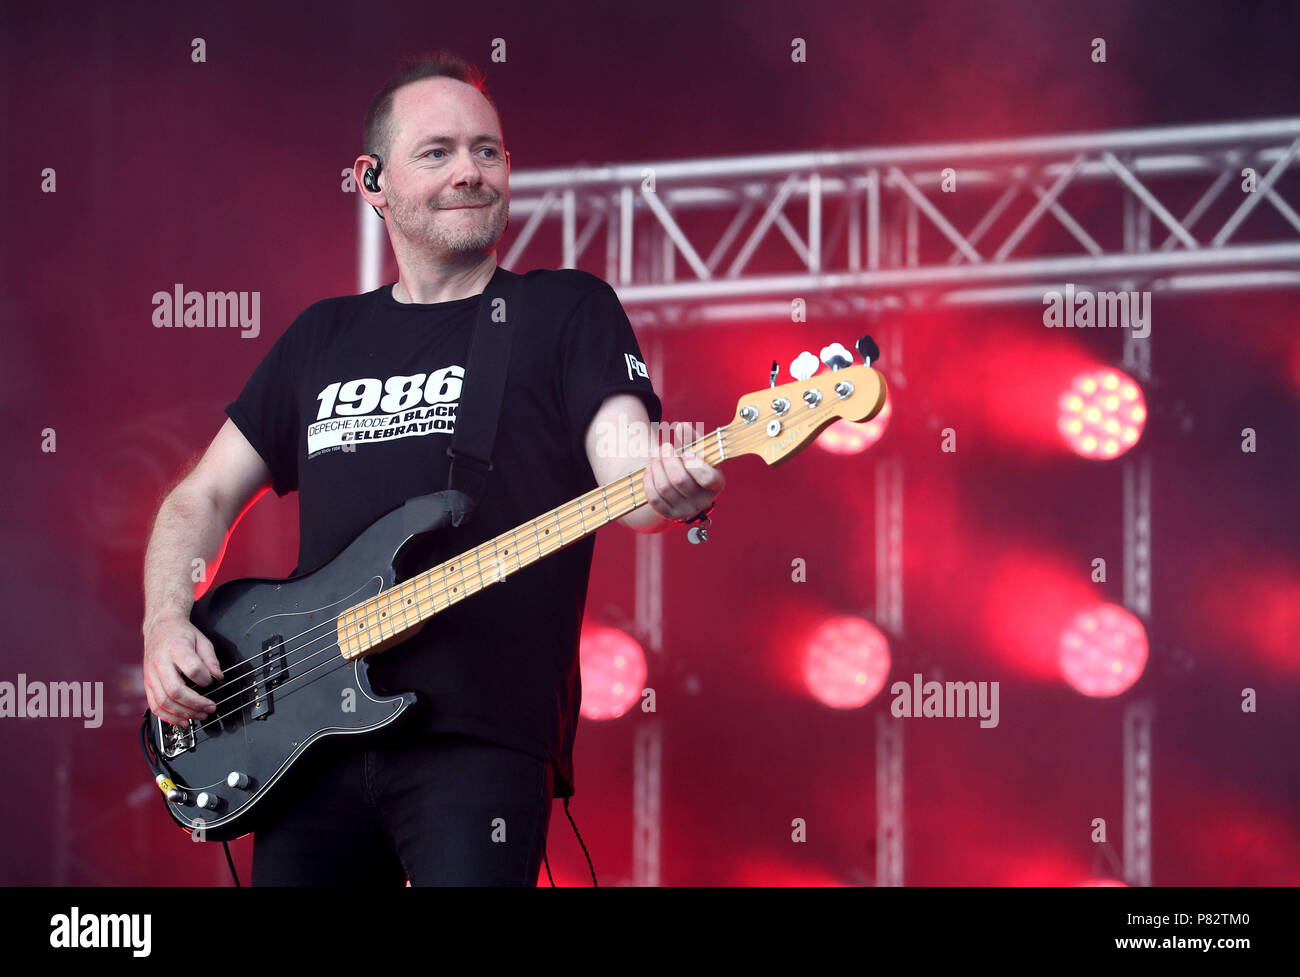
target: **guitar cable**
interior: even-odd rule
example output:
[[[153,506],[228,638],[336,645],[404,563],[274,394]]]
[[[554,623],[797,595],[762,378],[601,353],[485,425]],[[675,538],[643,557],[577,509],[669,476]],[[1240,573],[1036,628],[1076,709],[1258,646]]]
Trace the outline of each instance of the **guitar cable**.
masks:
[[[228,842],[223,841],[222,843],[230,871],[236,887],[242,887],[235,868],[229,847]]]
[[[140,730],[140,745],[147,764],[152,768],[156,769],[160,764],[157,755],[150,752],[147,734],[150,713],[146,710],[145,717]],[[233,861],[228,842],[222,841],[229,869],[236,887],[242,887]]]
[[[575,822],[569,810],[569,797],[564,797],[563,801],[566,815],[570,821],[572,827],[587,860],[593,883],[593,887],[599,887],[589,852],[579,833]],[[550,869],[548,855],[544,849],[544,864],[551,887],[556,887]]]

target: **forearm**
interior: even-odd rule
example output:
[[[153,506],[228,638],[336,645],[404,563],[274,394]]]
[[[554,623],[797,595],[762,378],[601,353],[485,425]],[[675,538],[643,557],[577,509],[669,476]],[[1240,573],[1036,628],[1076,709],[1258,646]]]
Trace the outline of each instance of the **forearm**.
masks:
[[[637,532],[653,534],[663,532],[680,524],[676,521],[664,518],[646,503],[618,521],[625,527]]]
[[[212,578],[219,564],[229,529],[218,507],[206,494],[188,489],[183,482],[165,500],[159,510],[146,552],[144,574],[144,591],[145,611],[142,629],[145,633],[156,620],[173,615],[188,616],[194,602],[196,585]]]

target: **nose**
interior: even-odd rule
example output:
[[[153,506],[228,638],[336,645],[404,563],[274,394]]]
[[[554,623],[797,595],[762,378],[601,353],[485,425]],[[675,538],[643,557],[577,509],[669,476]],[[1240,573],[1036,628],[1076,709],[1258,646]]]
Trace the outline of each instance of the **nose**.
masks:
[[[458,156],[452,178],[453,186],[478,187],[483,181],[480,169],[472,154],[464,154]]]

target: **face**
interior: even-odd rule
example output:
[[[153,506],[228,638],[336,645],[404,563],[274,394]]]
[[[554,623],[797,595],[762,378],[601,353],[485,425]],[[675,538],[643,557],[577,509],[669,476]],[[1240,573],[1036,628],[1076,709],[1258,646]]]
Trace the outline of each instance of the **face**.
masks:
[[[489,101],[471,86],[450,78],[432,78],[404,86],[395,93],[392,113],[394,136],[383,170],[383,185],[394,230],[418,248],[444,255],[487,253],[499,242],[507,223],[509,206],[508,169],[499,120]]]

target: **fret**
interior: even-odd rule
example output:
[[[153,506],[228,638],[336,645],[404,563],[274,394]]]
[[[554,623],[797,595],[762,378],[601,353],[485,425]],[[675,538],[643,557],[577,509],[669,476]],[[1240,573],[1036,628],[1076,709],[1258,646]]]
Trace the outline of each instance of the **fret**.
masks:
[[[416,601],[417,621],[422,620],[429,615],[437,612],[437,587],[445,583],[447,570],[443,567],[435,567],[423,575],[425,580],[425,587],[430,608],[426,613],[422,607],[423,599],[419,595],[417,590]]]
[[[534,543],[537,548],[538,554],[537,558],[540,559],[542,556],[540,536],[537,534],[540,527],[540,516],[539,519],[535,519],[531,523],[533,529]]]
[[[557,537],[560,541],[560,545],[562,546],[564,541],[563,538],[563,532],[560,521],[560,517],[563,507],[555,510],[556,531]]]
[[[476,571],[478,576],[479,591],[485,589],[486,585],[484,582],[481,564],[481,552],[482,546],[474,547],[473,553],[474,553]]]
[[[585,499],[578,499],[579,508],[578,511],[580,519],[581,531],[581,535],[586,535],[587,531],[585,523],[585,515],[584,511],[585,507]]]

